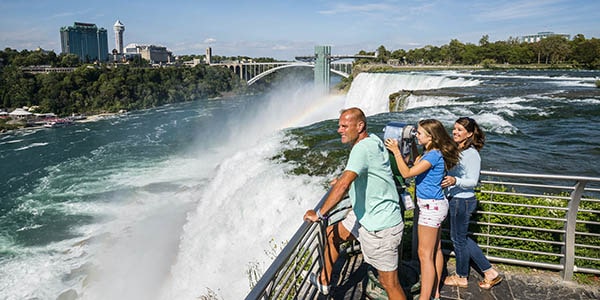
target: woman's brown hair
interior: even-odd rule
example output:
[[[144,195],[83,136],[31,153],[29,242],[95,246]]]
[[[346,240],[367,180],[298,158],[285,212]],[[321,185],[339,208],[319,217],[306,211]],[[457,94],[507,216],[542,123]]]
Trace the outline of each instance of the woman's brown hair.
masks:
[[[463,126],[467,132],[472,133],[472,136],[468,138],[464,143],[462,150],[467,149],[472,146],[478,151],[482,149],[485,143],[485,135],[475,120],[471,118],[467,117],[462,117],[458,119],[454,122]]]

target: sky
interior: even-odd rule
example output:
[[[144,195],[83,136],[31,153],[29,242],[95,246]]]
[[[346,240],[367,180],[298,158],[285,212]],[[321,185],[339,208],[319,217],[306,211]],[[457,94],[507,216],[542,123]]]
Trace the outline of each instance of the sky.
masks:
[[[33,50],[39,48],[61,52],[60,27],[71,26],[76,22],[92,23],[107,30],[109,51],[115,48],[114,24],[119,19],[125,26],[124,43],[150,44],[164,46],[175,55],[204,54],[207,47],[211,47],[213,55],[228,56],[268,57],[283,60],[294,60],[295,56],[313,55],[315,45],[329,45],[333,55],[350,55],[363,51],[374,51],[382,45],[389,51],[421,48],[428,45],[441,46],[455,39],[463,43],[477,44],[485,34],[491,43],[545,31],[571,35],[582,34],[587,38],[600,38],[600,0],[479,0],[414,0],[332,1],[310,0],[196,0],[147,0],[143,1],[131,0],[74,1],[68,0],[0,0],[0,49]]]

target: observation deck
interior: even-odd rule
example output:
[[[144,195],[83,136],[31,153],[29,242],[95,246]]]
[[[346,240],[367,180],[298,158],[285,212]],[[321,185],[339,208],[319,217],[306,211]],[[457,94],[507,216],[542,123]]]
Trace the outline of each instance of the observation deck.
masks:
[[[570,176],[482,171],[480,185],[477,191],[479,203],[476,219],[472,220],[469,232],[504,279],[490,290],[484,290],[477,286],[483,275],[471,268],[468,288],[441,286],[441,299],[492,299],[496,300],[513,299],[600,299],[600,285],[597,281],[594,285],[577,284],[572,280],[576,273],[600,276],[600,178],[594,177]],[[332,292],[327,296],[321,295],[308,280],[308,273],[317,273],[321,268],[325,229],[328,224],[304,222],[247,296],[246,300],[255,299],[387,299],[381,296],[381,289],[371,268],[363,262],[359,243],[341,245],[340,257],[334,266],[332,277]],[[414,286],[419,280],[419,270],[416,252],[416,211],[406,211],[405,215],[405,229],[400,250],[401,264],[399,268],[399,278],[408,300],[418,293]],[[442,231],[442,247],[447,261],[447,274],[454,271],[451,245],[446,224]],[[330,224],[340,221],[350,208],[349,201],[345,198],[330,214]],[[325,199],[325,194],[316,207],[320,207]]]

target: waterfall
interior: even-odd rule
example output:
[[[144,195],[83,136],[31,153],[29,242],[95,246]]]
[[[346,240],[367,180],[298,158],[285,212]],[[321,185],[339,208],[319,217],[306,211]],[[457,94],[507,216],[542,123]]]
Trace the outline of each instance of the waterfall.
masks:
[[[360,107],[364,111],[366,115],[372,115],[389,111],[389,94],[403,90],[428,90],[452,87],[456,87],[475,86],[480,84],[479,80],[474,79],[456,78],[455,76],[451,78],[447,76],[438,74],[426,74],[400,73],[360,73],[354,80],[346,97],[345,107]]]

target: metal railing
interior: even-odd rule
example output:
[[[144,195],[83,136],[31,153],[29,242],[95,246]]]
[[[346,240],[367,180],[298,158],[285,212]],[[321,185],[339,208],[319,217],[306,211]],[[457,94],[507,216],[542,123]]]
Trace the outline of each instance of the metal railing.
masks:
[[[472,234],[490,261],[556,270],[560,270],[563,280],[571,280],[574,272],[600,274],[600,205],[600,178],[590,177],[512,173],[481,171],[478,218],[473,224],[480,229]]]
[[[600,178],[589,177],[531,174],[482,171],[480,188],[478,192],[479,208],[477,212],[478,219],[471,222],[476,230],[471,233],[490,261],[518,265],[556,270],[561,270],[563,280],[571,280],[574,272],[600,274],[600,214]],[[307,273],[319,271],[326,224],[304,222],[245,299],[315,299],[319,292],[309,283]],[[335,210],[339,213],[330,219],[331,223],[338,221],[349,207],[346,201]],[[450,241],[444,240],[443,246],[448,253]],[[326,196],[325,194],[316,207],[320,207]]]

